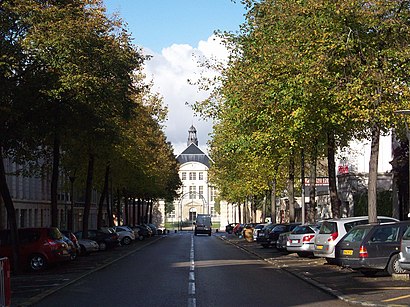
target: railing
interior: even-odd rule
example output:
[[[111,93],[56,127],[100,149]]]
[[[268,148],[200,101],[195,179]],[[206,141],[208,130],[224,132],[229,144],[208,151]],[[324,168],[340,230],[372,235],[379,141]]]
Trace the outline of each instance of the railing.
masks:
[[[8,257],[3,257],[5,258],[0,258],[0,306],[3,307],[7,307],[11,305],[11,296],[10,275],[10,263]]]

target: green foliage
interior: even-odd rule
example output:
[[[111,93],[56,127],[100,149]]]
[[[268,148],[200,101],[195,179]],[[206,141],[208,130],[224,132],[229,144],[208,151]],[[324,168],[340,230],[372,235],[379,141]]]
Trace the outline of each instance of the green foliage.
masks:
[[[377,191],[377,211],[378,215],[387,216],[392,216],[392,191]],[[368,203],[367,192],[362,192],[360,193],[356,193],[353,198],[354,204],[354,216],[368,215]]]

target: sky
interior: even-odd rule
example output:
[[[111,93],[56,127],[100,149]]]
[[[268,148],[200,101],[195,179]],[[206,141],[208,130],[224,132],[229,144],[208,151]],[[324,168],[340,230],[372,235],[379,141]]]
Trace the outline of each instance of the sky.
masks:
[[[172,143],[175,154],[181,153],[187,147],[188,131],[192,124],[196,128],[200,148],[207,152],[207,142],[210,138],[209,134],[212,132],[212,122],[206,121],[195,114],[189,105],[208,97],[206,93],[198,90],[196,86],[189,84],[188,79],[197,80],[201,70],[197,62],[202,57],[223,59],[227,57],[227,52],[213,34],[216,29],[236,33],[244,20],[245,9],[239,0],[235,3],[230,0],[103,0],[109,14],[117,13],[126,24],[135,45],[142,48],[144,54],[151,55],[152,59],[146,62],[144,71],[148,79],[154,81],[153,91],[158,92],[163,98],[164,103],[168,108],[168,119],[165,125],[165,132],[168,141]]]

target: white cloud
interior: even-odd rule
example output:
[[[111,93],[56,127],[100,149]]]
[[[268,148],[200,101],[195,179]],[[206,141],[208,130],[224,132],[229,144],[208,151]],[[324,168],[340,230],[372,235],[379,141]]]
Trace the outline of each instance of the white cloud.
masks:
[[[194,112],[187,104],[192,104],[207,97],[207,93],[198,90],[196,86],[189,84],[188,79],[197,80],[202,70],[196,62],[203,57],[209,58],[226,59],[228,54],[225,48],[215,36],[210,36],[207,41],[200,41],[195,48],[186,44],[174,44],[162,50],[161,54],[157,54],[149,50],[145,50],[145,54],[150,54],[154,57],[145,64],[145,72],[148,79],[152,79],[154,83],[153,90],[161,94],[164,99],[164,104],[168,106],[169,111],[165,131],[167,138],[173,145],[175,153],[179,154],[186,148],[188,135],[188,130],[192,124],[196,127],[200,148],[206,151],[206,144],[209,139],[209,134],[212,130],[212,123],[195,116]]]

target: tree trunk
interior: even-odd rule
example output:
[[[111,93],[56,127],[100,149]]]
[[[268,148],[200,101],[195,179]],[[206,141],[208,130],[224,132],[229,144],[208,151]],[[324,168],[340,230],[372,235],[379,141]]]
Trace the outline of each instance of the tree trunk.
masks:
[[[136,202],[135,197],[133,197],[132,204],[133,221],[132,225],[135,226],[136,224]]]
[[[294,155],[292,150],[292,156],[290,157],[289,164],[289,168],[288,187],[289,209],[289,222],[294,222],[295,220],[295,214],[294,199],[295,201],[294,194],[294,178],[295,176]]]
[[[368,194],[368,209],[369,223],[377,223],[377,186],[378,164],[379,143],[380,135],[380,128],[378,124],[374,124],[372,128],[372,133],[371,148],[369,164],[369,171]]]
[[[100,229],[100,228],[105,225],[101,225],[103,224],[103,206],[105,199],[109,196],[107,195],[108,189],[108,185],[110,168],[110,164],[108,163],[107,163],[105,172],[104,183],[102,191],[99,202],[97,217],[97,228]]]
[[[309,200],[308,221],[309,223],[313,223],[315,222],[316,214],[316,183],[317,161],[317,157],[316,146],[315,146],[310,158],[310,183]]]
[[[20,256],[19,249],[20,243],[19,245],[19,240],[17,226],[16,215],[14,206],[12,198],[7,184],[6,177],[4,162],[2,147],[0,145],[0,195],[3,200],[7,213],[8,227],[9,225],[11,239],[13,260],[12,258],[13,269],[17,273],[21,273],[21,268],[19,262]]]
[[[124,214],[123,225],[129,225],[129,199],[125,189],[123,189],[124,201]]]
[[[262,203],[262,207],[261,222],[264,223],[265,223],[266,216],[266,212],[268,197],[268,190],[267,192],[266,190],[264,199]]]
[[[106,190],[107,189],[106,194],[107,216],[108,214],[108,226],[110,227],[114,226],[113,216],[112,201],[113,198],[112,193],[112,187],[111,186],[111,190],[107,184]],[[111,192],[111,193],[109,193],[109,189]]]
[[[276,218],[277,220],[276,213],[276,179],[275,177],[272,181],[271,186],[271,196],[270,194],[271,202],[271,221],[272,223],[276,223]]]
[[[237,208],[238,208],[238,223],[242,223],[243,222],[242,219],[241,204],[239,201]]]
[[[152,223],[153,217],[153,199],[150,200],[150,204],[149,219],[149,223],[153,224]]]
[[[138,198],[137,205],[137,224],[140,225],[141,223],[141,200],[142,199]]]
[[[91,204],[93,179],[94,165],[95,158],[93,154],[89,154],[89,156],[87,174],[86,182],[85,199],[83,217],[83,234],[84,238],[87,238],[88,236],[89,223],[89,219]]]
[[[336,177],[335,154],[335,141],[334,136],[331,131],[328,135],[328,147],[327,145],[328,162],[329,187],[331,205],[333,218],[340,218],[340,207],[341,203],[337,191]]]
[[[54,135],[53,154],[52,170],[51,187],[51,226],[58,227],[58,206],[57,202],[58,192],[59,170],[60,158],[60,141],[59,136],[56,131]]]
[[[117,217],[117,226],[121,225],[120,224],[121,218],[121,199],[120,190],[121,189],[117,188],[117,210],[116,208],[117,214],[116,213]]]

